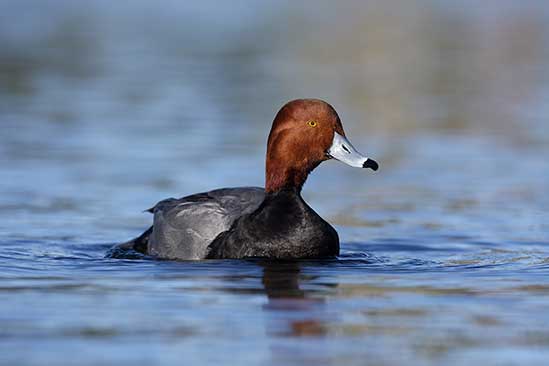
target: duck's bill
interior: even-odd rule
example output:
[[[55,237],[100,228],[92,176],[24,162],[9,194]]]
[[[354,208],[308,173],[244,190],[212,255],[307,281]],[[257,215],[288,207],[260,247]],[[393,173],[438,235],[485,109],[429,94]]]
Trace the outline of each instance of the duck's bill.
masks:
[[[334,131],[334,136],[332,144],[327,153],[330,157],[340,161],[348,165],[353,167],[366,168],[370,168],[375,171],[379,168],[378,163],[374,160],[364,156],[358,152],[348,140],[347,138],[341,135]]]

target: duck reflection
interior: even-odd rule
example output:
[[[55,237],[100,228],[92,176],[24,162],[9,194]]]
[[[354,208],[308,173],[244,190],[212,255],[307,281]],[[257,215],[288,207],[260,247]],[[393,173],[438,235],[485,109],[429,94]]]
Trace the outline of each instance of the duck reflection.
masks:
[[[263,274],[262,281],[267,298],[267,302],[262,308],[276,316],[266,331],[272,335],[293,337],[300,336],[321,336],[327,333],[327,327],[323,322],[325,300],[323,296],[326,292],[326,286],[330,289],[338,285],[323,285],[324,289],[301,289],[302,282],[311,282],[319,276],[302,275],[302,262],[296,261],[281,262],[263,261],[257,264],[263,267]]]
[[[262,283],[263,283],[265,292],[269,300],[284,299],[298,299],[305,298],[305,291],[301,290],[299,284],[301,269],[299,262],[269,262],[265,261],[258,264],[263,267]]]

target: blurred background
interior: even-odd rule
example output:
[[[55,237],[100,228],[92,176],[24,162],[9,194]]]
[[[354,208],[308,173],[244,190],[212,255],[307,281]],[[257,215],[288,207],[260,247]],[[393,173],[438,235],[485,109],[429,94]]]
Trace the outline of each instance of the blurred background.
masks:
[[[549,136],[547,125],[549,40],[549,8],[544,1],[343,1],[335,6],[330,2],[267,2],[237,1],[221,5],[217,2],[135,1],[130,4],[107,1],[78,2],[57,0],[33,1],[3,1],[0,5],[0,57],[1,189],[4,201],[46,211],[80,209],[74,220],[104,219],[115,214],[117,228],[123,220],[165,197],[232,185],[262,185],[265,142],[274,114],[288,100],[304,97],[324,98],[337,109],[355,146],[381,162],[382,170],[375,176],[325,164],[310,182],[309,195],[328,190],[361,192],[383,188],[398,178],[401,191],[404,174],[411,189],[421,189],[432,184],[437,191],[474,183],[474,190],[496,191],[502,180],[519,180],[526,197],[538,178],[547,179],[548,166],[528,166],[548,154]],[[502,201],[510,192],[499,192],[497,200]]]
[[[549,39],[549,7],[542,1],[347,1],[334,5],[330,2],[265,2],[239,1],[223,4],[217,2],[135,1],[130,4],[105,1],[78,2],[57,0],[36,1],[3,1],[0,5],[0,156],[2,167],[0,189],[12,218],[20,210],[43,209],[52,220],[51,211],[80,210],[74,218],[87,227],[95,218],[104,221],[114,214],[114,226],[162,198],[230,185],[262,185],[265,142],[274,114],[288,100],[303,97],[323,98],[337,109],[354,144],[365,153],[379,160],[383,168],[375,177],[363,172],[350,172],[329,162],[310,182],[309,196],[325,190],[362,192],[387,187],[387,182],[395,182],[398,167],[414,190],[432,184],[436,190],[475,183],[475,190],[496,191],[502,180],[516,180],[520,174],[522,194],[527,196],[538,178],[547,179],[548,165],[530,167],[530,158],[544,160],[549,142],[547,122]],[[509,196],[509,192],[499,192],[498,199]],[[332,179],[334,174],[354,177]],[[60,226],[67,225],[64,214]]]
[[[94,360],[87,336],[114,337],[96,324],[99,319],[119,320],[125,310],[120,303],[91,315],[86,325],[55,310],[69,298],[88,305],[79,289],[45,300],[42,291],[53,284],[40,276],[92,278],[106,272],[134,278],[137,274],[101,258],[109,245],[137,235],[150,224],[150,216],[141,212],[162,199],[228,186],[263,185],[266,138],[275,113],[288,100],[307,97],[324,99],[335,107],[355,148],[380,162],[379,172],[355,170],[332,161],[322,164],[309,179],[303,193],[308,203],[339,230],[344,254],[358,261],[343,265],[350,277],[319,266],[307,269],[341,289],[329,299],[339,317],[354,324],[350,329],[333,323],[305,324],[305,335],[358,336],[377,351],[372,357],[383,365],[401,360],[388,349],[394,346],[425,364],[442,362],[467,363],[471,356],[488,364],[517,359],[522,363],[546,359],[549,340],[546,302],[513,303],[532,296],[548,300],[549,173],[549,5],[548,1],[472,0],[342,1],[137,1],[5,0],[0,2],[0,236],[4,250],[0,275],[5,279],[3,314],[19,309],[17,320],[5,314],[6,334],[16,348],[32,335],[80,335],[83,344],[72,344]],[[385,299],[385,306],[410,304],[410,291],[419,296],[432,296],[432,286],[448,286],[435,298],[416,298],[420,312],[405,313],[413,331],[403,335],[398,309],[382,318],[395,328],[382,328],[382,344],[371,321],[380,315],[371,297],[374,292]],[[36,364],[44,360],[61,362],[36,339],[31,353],[6,353],[0,361]],[[407,276],[442,270],[432,277],[393,278],[384,289],[368,287],[379,284],[379,270],[411,272]],[[12,294],[20,286],[28,289],[28,302],[49,301],[39,317]],[[349,317],[349,308],[338,303],[339,296],[358,298],[353,306],[365,308],[366,319]],[[467,295],[495,289],[510,298],[481,300]],[[330,363],[331,357],[309,360],[308,342],[297,352],[296,361]],[[336,343],[332,351],[349,355],[351,364],[359,349]],[[252,335],[257,342],[270,340],[233,324],[235,337]],[[162,276],[165,264],[131,264],[143,274],[155,265]],[[497,281],[485,286],[485,270],[495,270]],[[310,278],[304,282],[320,293],[326,289]],[[143,354],[129,352],[126,356],[141,362]],[[283,354],[291,349],[279,344],[275,348]],[[245,352],[235,352],[237,359],[247,360]],[[211,346],[222,353],[227,344]],[[455,309],[456,292],[462,305]],[[124,325],[114,326],[116,336]],[[512,347],[517,353],[500,353]],[[153,352],[152,360],[164,359]],[[495,341],[503,332],[508,338]]]

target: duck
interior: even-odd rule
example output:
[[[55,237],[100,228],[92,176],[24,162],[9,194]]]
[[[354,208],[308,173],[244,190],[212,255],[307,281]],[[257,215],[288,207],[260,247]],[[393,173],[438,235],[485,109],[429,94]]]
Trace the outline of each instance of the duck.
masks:
[[[346,136],[340,119],[335,109],[325,101],[318,99],[297,99],[285,103],[275,116],[267,141],[264,187],[248,187],[222,188],[178,198],[169,198],[159,202],[147,211],[153,214],[153,224],[139,236],[112,248],[106,256],[113,257],[123,257],[129,250],[158,259],[173,260],[235,259],[254,258],[281,259],[307,259],[333,257],[339,256],[340,246],[338,232],[303,200],[301,192],[309,174],[322,162],[334,159],[353,167],[378,170],[379,166],[375,160],[364,156],[355,149]]]

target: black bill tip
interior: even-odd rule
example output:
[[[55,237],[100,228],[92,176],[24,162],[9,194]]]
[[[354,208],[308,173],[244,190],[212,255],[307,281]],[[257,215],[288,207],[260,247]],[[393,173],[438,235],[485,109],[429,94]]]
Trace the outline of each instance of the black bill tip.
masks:
[[[375,161],[369,158],[363,163],[363,168],[370,168],[375,171],[377,171],[379,167],[378,163]]]

